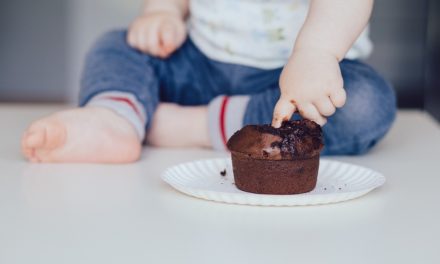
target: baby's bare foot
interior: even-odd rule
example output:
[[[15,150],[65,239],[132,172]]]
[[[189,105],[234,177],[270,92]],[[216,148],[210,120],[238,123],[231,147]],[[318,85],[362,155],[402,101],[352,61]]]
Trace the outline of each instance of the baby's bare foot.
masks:
[[[123,163],[134,162],[140,157],[141,145],[135,130],[130,123],[111,110],[105,108],[93,107],[85,107],[59,112],[39,120],[32,123],[23,136],[22,141],[22,150],[25,156],[32,162],[76,162],[99,163]]]
[[[161,103],[158,107],[154,115],[151,128],[147,135],[147,141],[152,145],[160,147],[210,147],[211,145],[209,137],[207,121],[208,115],[206,106],[180,106],[176,104],[168,103]]]

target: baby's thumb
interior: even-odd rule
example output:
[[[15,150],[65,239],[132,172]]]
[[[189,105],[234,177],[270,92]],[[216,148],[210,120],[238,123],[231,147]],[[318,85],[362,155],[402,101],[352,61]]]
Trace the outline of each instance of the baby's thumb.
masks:
[[[296,110],[296,106],[288,100],[286,100],[282,98],[280,98],[275,106],[273,115],[272,126],[276,128],[280,127],[283,121],[290,120],[290,119],[295,111]]]

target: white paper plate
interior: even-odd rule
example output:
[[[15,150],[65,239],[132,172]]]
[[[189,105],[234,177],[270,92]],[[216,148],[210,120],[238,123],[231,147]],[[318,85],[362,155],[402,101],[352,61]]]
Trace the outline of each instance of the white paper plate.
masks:
[[[304,194],[288,195],[270,195],[249,193],[240,190],[235,187],[231,161],[229,157],[225,159],[216,159],[202,160],[180,164],[169,168],[162,174],[162,179],[176,189],[186,194],[203,199],[227,203],[253,205],[268,206],[284,206],[311,205],[333,203],[349,200],[363,195],[380,186],[385,183],[385,178],[382,174],[367,168],[355,165],[325,159],[321,159],[320,163],[317,186],[313,191]],[[226,169],[226,175],[222,176],[220,172]]]

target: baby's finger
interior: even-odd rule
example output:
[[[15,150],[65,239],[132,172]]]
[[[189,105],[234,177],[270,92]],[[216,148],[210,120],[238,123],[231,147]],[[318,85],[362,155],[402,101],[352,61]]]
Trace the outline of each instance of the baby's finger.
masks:
[[[295,112],[296,108],[295,104],[289,101],[282,98],[280,98],[276,104],[274,110],[272,124],[273,127],[278,128],[280,127],[283,121],[290,120],[290,119],[294,112]]]
[[[146,32],[138,31],[136,35],[136,39],[137,39],[135,43],[136,43],[135,46],[137,49],[144,53],[149,53],[148,37]]]
[[[150,25],[147,29],[145,34],[143,34],[143,43],[145,43],[147,51],[152,55],[156,56],[159,54],[160,50],[159,29],[159,24],[152,21]]]
[[[322,116],[328,116],[326,117],[333,115],[336,110],[335,106],[333,104],[330,99],[331,98],[326,97],[314,103],[315,106],[319,112]]]
[[[160,30],[160,43],[161,55],[167,56],[176,49],[176,32],[174,24],[173,24],[169,22],[165,22],[161,25]]]
[[[326,118],[325,118],[322,116],[321,115],[317,109],[313,104],[303,104],[305,105],[300,105],[298,106],[299,112],[302,117],[313,121],[317,123],[322,126],[327,122]]]
[[[330,98],[334,106],[338,108],[342,107],[345,103],[346,99],[346,93],[344,88],[341,88],[334,91],[335,92],[330,93]]]
[[[136,39],[134,31],[134,29],[130,28],[130,29],[127,34],[127,42],[131,47],[136,48]]]
[[[141,40],[142,33],[141,29],[138,27],[133,27],[133,29],[129,32],[128,41],[130,46],[141,51],[143,51],[142,44],[142,38]]]
[[[183,23],[176,23],[175,29],[176,37],[176,45],[178,48],[181,44],[182,45],[186,38],[186,25]]]

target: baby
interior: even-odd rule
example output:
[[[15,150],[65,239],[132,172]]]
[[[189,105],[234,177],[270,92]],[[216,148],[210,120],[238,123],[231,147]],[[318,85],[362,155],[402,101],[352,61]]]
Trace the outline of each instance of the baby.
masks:
[[[269,123],[278,128],[282,121],[301,116],[323,125],[326,144],[323,155],[353,155],[365,153],[385,135],[394,120],[396,110],[394,93],[391,87],[374,69],[358,60],[367,57],[373,48],[368,38],[367,25],[372,10],[373,0],[175,0],[146,0],[142,13],[131,25],[127,31],[112,31],[100,38],[87,56],[81,84],[80,107],[57,113],[33,122],[22,137],[22,151],[31,162],[76,162],[121,163],[133,162],[139,159],[143,140],[158,147],[211,147],[215,149],[225,149],[225,143],[230,136],[244,125]]]

